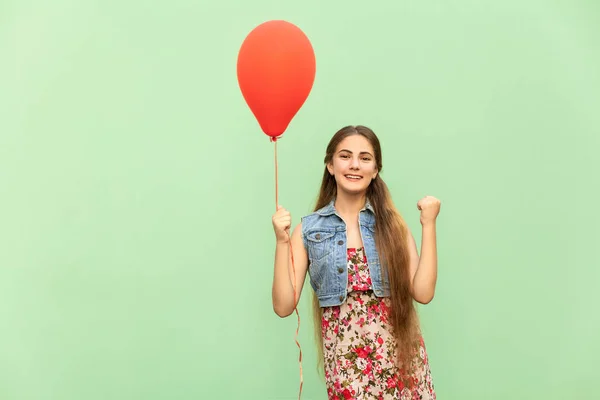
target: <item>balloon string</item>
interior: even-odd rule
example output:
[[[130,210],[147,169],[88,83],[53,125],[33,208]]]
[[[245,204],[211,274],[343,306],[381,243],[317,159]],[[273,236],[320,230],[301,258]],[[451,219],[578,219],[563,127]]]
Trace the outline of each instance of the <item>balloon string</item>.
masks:
[[[295,310],[297,317],[297,321],[298,325],[295,334],[295,342],[299,349],[299,359],[300,381],[299,395],[298,398],[300,400],[302,391],[303,383],[302,356],[302,352],[300,344],[298,340],[298,336],[300,325],[300,318],[297,306],[295,306]],[[291,258],[293,275],[292,281],[294,297],[294,304],[296,301],[296,297],[297,293],[294,260],[291,239],[289,232],[288,233],[288,237],[289,249]],[[274,142],[275,168],[276,210],[279,206],[278,195],[278,173],[277,150],[277,139],[273,137],[272,141]]]

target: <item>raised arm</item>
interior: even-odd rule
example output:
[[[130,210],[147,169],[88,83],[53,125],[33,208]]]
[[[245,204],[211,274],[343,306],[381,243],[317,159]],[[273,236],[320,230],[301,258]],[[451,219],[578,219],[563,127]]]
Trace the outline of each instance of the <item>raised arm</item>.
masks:
[[[288,234],[291,223],[291,218],[285,209],[279,208],[273,217],[273,223],[276,236],[276,242],[274,266],[274,274],[272,290],[272,299],[274,312],[282,318],[291,315],[298,304],[306,276],[308,265],[308,257],[302,239],[302,227],[301,223],[295,228],[291,236],[291,242],[292,252],[290,250],[290,238]],[[295,297],[293,282],[295,281],[296,291]],[[292,255],[293,253],[293,266],[292,263]]]
[[[409,229],[408,234],[408,238],[410,254],[410,270],[412,282],[412,294],[415,301],[424,304],[428,304],[434,298],[437,279],[437,269],[438,265],[436,227],[436,220],[440,207],[440,201],[430,196],[428,196],[418,202],[418,207],[421,211],[422,236],[420,258],[417,250],[415,240]]]

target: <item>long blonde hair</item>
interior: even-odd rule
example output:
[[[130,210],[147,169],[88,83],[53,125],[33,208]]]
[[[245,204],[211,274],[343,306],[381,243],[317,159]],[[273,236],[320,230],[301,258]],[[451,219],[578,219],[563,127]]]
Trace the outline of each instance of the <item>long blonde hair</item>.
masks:
[[[363,135],[373,146],[376,165],[379,172],[376,178],[372,180],[367,190],[367,197],[374,209],[375,217],[375,237],[376,247],[382,261],[382,277],[386,272],[389,279],[390,289],[390,307],[389,322],[396,342],[397,364],[400,368],[400,377],[406,384],[410,384],[409,378],[412,373],[413,364],[412,360],[415,355],[415,347],[418,342],[418,319],[410,289],[409,262],[409,255],[407,238],[408,232],[406,223],[394,205],[389,191],[380,174],[382,170],[382,157],[380,144],[378,138],[372,130],[364,126],[347,126],[337,131],[328,144],[324,161],[325,167],[319,194],[314,211],[318,210],[331,202],[337,196],[337,185],[335,179],[327,169],[340,142],[350,135]],[[323,360],[322,318],[323,312],[316,295],[313,290],[313,313],[319,365]]]

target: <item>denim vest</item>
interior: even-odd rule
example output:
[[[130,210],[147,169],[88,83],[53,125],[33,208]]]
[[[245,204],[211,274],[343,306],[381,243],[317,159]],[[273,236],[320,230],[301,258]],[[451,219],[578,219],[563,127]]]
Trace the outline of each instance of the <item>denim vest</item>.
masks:
[[[345,301],[347,295],[348,273],[346,224],[336,212],[333,199],[328,205],[302,218],[302,238],[308,254],[309,264],[308,270],[310,279],[310,283],[317,296],[321,307],[326,307],[340,305]],[[379,256],[375,244],[375,217],[373,207],[367,199],[365,206],[359,211],[359,226],[372,283],[374,294],[379,297],[389,297],[389,280],[382,273]]]

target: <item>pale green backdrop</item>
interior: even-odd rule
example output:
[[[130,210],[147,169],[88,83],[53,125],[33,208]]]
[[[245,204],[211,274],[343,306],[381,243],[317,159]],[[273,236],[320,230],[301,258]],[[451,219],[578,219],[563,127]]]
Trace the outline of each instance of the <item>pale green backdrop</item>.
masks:
[[[377,132],[383,144],[384,176],[420,245],[417,200],[427,194],[443,200],[439,224],[439,282],[435,300],[419,309],[439,400],[599,399],[600,275],[598,198],[600,194],[600,4],[595,0],[426,1],[255,1],[172,0],[168,2],[57,0],[52,2],[3,0],[0,11],[0,400],[297,399],[299,383],[298,350],[294,342],[295,316],[282,320],[272,312],[270,295],[274,241],[270,217],[275,209],[273,146],[259,128],[239,92],[235,72],[237,52],[247,32],[269,19],[285,19],[300,26],[313,42],[317,58],[317,76],[312,94],[279,144],[280,202],[292,212],[295,223],[314,206],[325,147],[333,132],[347,124],[367,124]],[[306,400],[326,399],[323,380],[317,375],[308,293],[303,294],[300,310]]]

